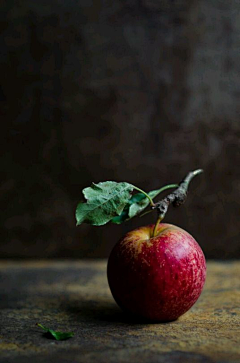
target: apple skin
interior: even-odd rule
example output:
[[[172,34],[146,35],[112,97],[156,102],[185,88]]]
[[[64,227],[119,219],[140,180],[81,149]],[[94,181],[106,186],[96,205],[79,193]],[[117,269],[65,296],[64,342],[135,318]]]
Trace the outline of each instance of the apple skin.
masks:
[[[175,320],[189,310],[198,299],[202,291],[206,277],[206,263],[204,255],[199,245],[189,233],[178,227],[170,224],[161,223],[158,228],[156,237],[150,238],[155,225],[150,225],[138,228],[126,234],[114,247],[109,257],[107,271],[109,286],[113,296],[118,305],[132,316],[138,317],[157,322],[165,322]]]

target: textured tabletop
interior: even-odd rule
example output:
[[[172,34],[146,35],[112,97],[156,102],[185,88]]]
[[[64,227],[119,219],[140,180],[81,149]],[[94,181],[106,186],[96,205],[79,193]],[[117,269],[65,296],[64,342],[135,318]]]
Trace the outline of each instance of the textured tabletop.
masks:
[[[129,362],[135,363],[174,362],[188,363],[197,362],[240,362],[240,262],[208,262],[207,279],[203,293],[193,308],[175,322],[161,324],[147,324],[129,320],[114,302],[108,287],[106,273],[106,261],[94,261],[0,262],[0,362],[33,363],[55,363],[102,362],[106,363]],[[74,337],[64,341],[57,341],[46,338],[35,323],[41,323],[53,329],[75,331]]]

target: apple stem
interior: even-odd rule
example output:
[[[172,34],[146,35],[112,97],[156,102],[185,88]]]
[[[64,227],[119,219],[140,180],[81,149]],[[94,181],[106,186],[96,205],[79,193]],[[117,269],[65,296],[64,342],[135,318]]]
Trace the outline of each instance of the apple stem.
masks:
[[[155,237],[157,234],[158,227],[160,222],[161,222],[162,219],[160,215],[157,220],[153,230],[152,237]]]
[[[202,168],[188,173],[186,177],[180,182],[178,188],[173,192],[168,195],[163,199],[151,207],[153,209],[157,209],[158,213],[158,219],[153,232],[154,237],[157,230],[157,226],[159,222],[159,218],[161,220],[160,221],[164,218],[168,210],[169,205],[171,204],[175,207],[182,205],[185,201],[187,197],[187,193],[190,181],[197,175],[203,172]]]

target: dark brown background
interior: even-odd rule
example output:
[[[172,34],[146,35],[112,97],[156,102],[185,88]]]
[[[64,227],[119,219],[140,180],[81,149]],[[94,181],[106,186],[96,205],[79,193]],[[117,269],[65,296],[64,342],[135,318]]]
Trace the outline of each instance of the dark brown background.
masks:
[[[178,182],[190,170],[201,167],[206,171],[192,182],[187,203],[179,209],[169,211],[166,220],[188,230],[199,242],[208,258],[239,258],[240,185],[239,181],[240,91],[239,73],[240,69],[240,3],[216,0],[142,1],[59,0],[21,1],[2,1],[1,10],[2,41],[1,48],[1,181],[1,228],[0,257],[100,257],[107,256],[115,242],[128,230],[151,221],[151,217],[131,221],[122,226],[109,225],[97,228],[86,225],[75,228],[74,210],[81,197],[81,189],[91,183],[106,180],[129,181],[146,190],[155,189],[167,183]]]

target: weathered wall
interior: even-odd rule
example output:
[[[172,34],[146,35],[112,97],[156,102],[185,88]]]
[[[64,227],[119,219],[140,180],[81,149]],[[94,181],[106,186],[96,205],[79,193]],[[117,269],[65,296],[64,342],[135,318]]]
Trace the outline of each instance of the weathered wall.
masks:
[[[178,182],[191,169],[202,167],[206,173],[192,182],[188,199],[184,207],[169,212],[166,221],[179,225],[193,234],[202,246],[207,257],[235,258],[240,256],[239,241],[240,184],[239,180],[240,92],[239,72],[240,68],[240,3],[217,0],[141,1],[59,0],[45,1],[8,1],[3,2],[2,21],[3,43],[1,47],[1,151],[1,208],[2,212],[0,253],[2,257],[76,257],[107,256],[112,247],[122,234],[135,226],[152,221],[151,217],[128,222],[125,226],[106,226],[97,228],[86,225],[75,228],[74,210],[81,195],[81,189],[92,181],[112,180],[129,181],[146,190],[156,189],[166,183]]]

